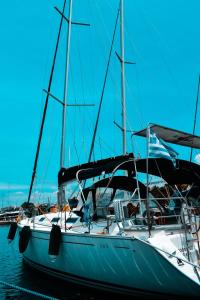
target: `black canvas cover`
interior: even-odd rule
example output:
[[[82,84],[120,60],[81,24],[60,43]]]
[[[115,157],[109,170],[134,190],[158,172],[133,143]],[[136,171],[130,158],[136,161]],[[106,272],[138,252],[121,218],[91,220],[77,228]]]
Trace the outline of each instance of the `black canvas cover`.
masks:
[[[164,179],[167,183],[172,184],[191,184],[196,183],[194,184],[200,185],[200,165],[188,161],[182,160],[176,160],[176,166],[175,168],[171,160],[162,158],[151,158],[149,159],[148,160],[148,173],[152,175],[157,176]],[[146,163],[146,159],[141,159],[136,162],[137,170],[139,172],[145,173],[147,172]]]
[[[131,152],[130,154],[117,156],[88,163],[87,163],[69,168],[63,168],[59,171],[58,178],[58,183],[59,185],[76,179],[77,173],[78,171],[78,176],[79,180],[83,180],[102,175],[103,173],[106,174],[112,173],[113,171],[118,165],[123,164],[130,161],[133,163],[133,155]]]
[[[200,137],[194,135],[170,128],[154,124],[152,124],[151,127],[156,134],[157,136],[161,138],[167,142],[175,144],[193,148],[200,149]],[[132,133],[137,136],[146,137],[147,133],[147,128],[144,129],[140,131],[136,132]]]
[[[76,166],[69,168],[63,168],[59,171],[58,178],[58,183],[59,185],[76,179],[77,172],[79,173],[78,176],[79,180],[83,180],[95,177],[104,174],[108,174],[113,172],[116,167],[120,166],[117,170],[126,170],[129,177],[133,177],[136,175],[135,170],[135,163],[138,172],[143,173],[147,173],[147,159],[136,159],[134,164],[133,158],[133,154],[129,154],[125,156],[118,156]],[[163,179],[170,184],[181,184],[179,183],[191,184],[195,183],[195,184],[200,186],[200,165],[184,160],[176,159],[176,166],[174,166],[171,160],[162,158],[148,158],[148,173],[151,175],[157,176]]]

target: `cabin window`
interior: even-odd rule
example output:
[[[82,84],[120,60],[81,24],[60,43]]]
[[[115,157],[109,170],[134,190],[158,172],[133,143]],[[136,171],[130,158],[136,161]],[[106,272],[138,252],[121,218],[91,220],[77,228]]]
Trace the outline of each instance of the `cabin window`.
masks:
[[[93,195],[92,191],[88,191],[90,192],[88,193],[86,201],[89,202],[93,202]]]
[[[52,223],[56,223],[61,219],[59,217],[55,217],[51,220]]]
[[[75,223],[78,219],[79,218],[72,217],[70,219],[69,217],[66,221],[66,223]]]
[[[96,206],[99,207],[107,207],[110,203],[112,199],[113,191],[113,189],[111,188],[107,188],[107,190],[104,186],[104,188],[97,188],[96,193]]]
[[[115,199],[123,200],[127,200],[131,199],[132,193],[127,191],[121,190],[117,190],[115,194]]]
[[[39,222],[43,222],[45,219],[45,217],[43,217],[39,219]]]
[[[87,197],[87,199],[84,205],[83,214],[83,221],[87,223],[88,222],[89,222],[92,217],[94,213],[93,200],[93,196],[92,191],[90,191]]]

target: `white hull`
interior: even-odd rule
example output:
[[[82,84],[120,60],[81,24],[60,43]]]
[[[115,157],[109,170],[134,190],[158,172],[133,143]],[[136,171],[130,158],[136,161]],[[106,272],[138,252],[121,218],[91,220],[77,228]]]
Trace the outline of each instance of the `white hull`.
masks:
[[[34,267],[49,274],[63,279],[81,284],[128,294],[134,294],[138,292],[153,294],[181,295],[196,296],[200,295],[200,285],[189,278],[173,265],[151,246],[148,245],[137,239],[119,236],[93,235],[70,233],[62,233],[62,239],[59,254],[55,260],[48,255],[49,239],[49,231],[32,230],[31,238],[24,254],[24,260]]]

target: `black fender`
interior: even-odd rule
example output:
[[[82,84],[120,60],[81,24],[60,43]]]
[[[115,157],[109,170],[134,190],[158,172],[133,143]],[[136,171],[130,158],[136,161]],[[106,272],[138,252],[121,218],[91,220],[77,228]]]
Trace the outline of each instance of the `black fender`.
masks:
[[[16,222],[12,222],[10,225],[10,226],[8,234],[7,239],[12,241],[14,239],[17,229],[17,223]]]
[[[61,230],[60,226],[56,225],[53,224],[52,227],[50,234],[49,244],[49,248],[48,253],[50,255],[58,255],[59,253],[60,246],[61,240]]]
[[[20,232],[19,233],[19,251],[20,253],[24,253],[24,252],[27,248],[31,235],[31,231],[30,226],[24,226]]]

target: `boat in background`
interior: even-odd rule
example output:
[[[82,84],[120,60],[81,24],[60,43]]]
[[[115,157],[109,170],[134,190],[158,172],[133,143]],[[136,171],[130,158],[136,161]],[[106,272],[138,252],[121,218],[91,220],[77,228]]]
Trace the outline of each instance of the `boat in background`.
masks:
[[[0,213],[0,225],[12,224],[10,223],[15,222],[16,222],[22,214],[22,209],[23,208],[14,206],[11,206],[7,207],[1,208]]]

